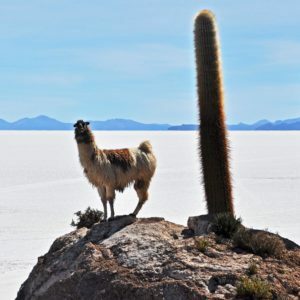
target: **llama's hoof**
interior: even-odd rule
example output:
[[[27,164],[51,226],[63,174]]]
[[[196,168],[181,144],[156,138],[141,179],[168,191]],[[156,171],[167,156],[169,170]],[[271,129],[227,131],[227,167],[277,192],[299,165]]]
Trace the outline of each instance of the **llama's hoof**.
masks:
[[[106,221],[108,220],[104,219],[99,222],[102,223],[108,222]]]
[[[108,218],[108,221],[112,221],[116,218],[115,217],[112,217]]]
[[[135,218],[136,218],[136,214],[132,213],[130,214],[128,215]]]

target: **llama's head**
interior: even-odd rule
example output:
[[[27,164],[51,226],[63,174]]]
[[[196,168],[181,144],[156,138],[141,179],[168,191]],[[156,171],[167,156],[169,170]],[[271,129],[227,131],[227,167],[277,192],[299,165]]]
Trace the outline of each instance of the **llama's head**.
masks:
[[[75,129],[75,138],[78,143],[89,143],[93,140],[91,131],[88,126],[90,122],[86,122],[82,120],[79,120],[73,125]]]

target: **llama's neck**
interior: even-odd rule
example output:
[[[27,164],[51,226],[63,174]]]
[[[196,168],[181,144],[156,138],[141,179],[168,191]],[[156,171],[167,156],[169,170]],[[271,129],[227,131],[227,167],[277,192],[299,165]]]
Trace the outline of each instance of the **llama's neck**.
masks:
[[[98,148],[95,142],[94,137],[91,131],[89,133],[90,141],[85,143],[83,143],[77,142],[79,157],[81,164],[84,168],[87,168],[91,163],[95,154],[98,150]]]

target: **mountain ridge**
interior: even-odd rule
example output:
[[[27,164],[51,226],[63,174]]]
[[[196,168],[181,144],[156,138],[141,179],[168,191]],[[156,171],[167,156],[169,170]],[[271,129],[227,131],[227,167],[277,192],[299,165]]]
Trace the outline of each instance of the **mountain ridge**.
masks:
[[[190,131],[199,129],[197,124],[189,124],[173,125],[166,123],[143,123],[128,119],[115,118],[102,121],[92,120],[90,122],[93,130],[136,130],[155,131],[159,130],[182,131]],[[0,130],[73,130],[73,123],[63,122],[45,115],[39,115],[39,116],[31,118],[26,117],[13,122],[9,122],[3,119],[0,119]],[[232,124],[227,125],[228,129],[234,131],[273,130],[300,130],[300,118],[291,118],[291,119],[271,121],[264,119],[251,124],[244,123]]]

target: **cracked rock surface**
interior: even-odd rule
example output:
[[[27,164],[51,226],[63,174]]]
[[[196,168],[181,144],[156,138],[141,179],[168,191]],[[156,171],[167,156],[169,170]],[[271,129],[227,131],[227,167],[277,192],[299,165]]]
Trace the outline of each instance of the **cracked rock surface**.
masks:
[[[136,219],[130,216],[124,216],[109,222],[95,224],[91,229],[81,228],[56,239],[47,254],[38,258],[38,262],[18,292],[17,300],[38,299],[73,300],[116,299],[171,299],[232,299],[236,297],[236,287],[240,278],[247,275],[249,263],[255,261],[258,265],[258,275],[263,279],[271,283],[275,294],[282,294],[288,299],[298,299],[300,276],[299,261],[294,259],[289,262],[270,258],[266,259],[241,251],[235,252],[230,243],[217,244],[214,235],[210,234],[204,237],[209,241],[209,245],[202,254],[196,247],[194,237],[182,235],[184,227],[167,221],[161,218]],[[299,256],[299,250],[293,250],[288,254],[294,258]]]

